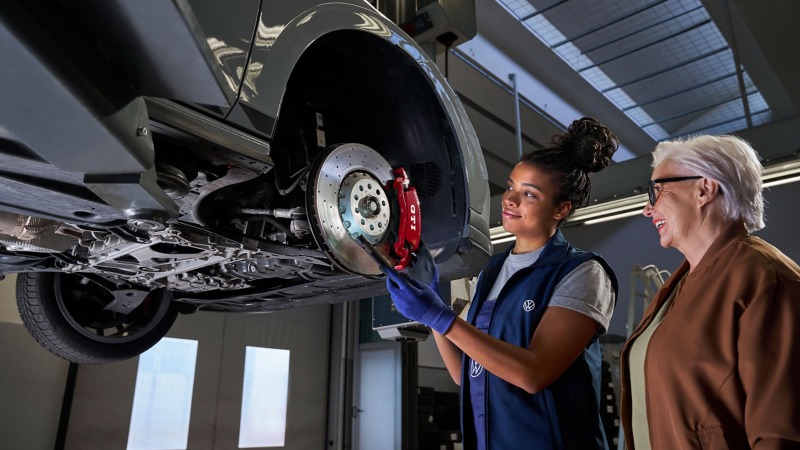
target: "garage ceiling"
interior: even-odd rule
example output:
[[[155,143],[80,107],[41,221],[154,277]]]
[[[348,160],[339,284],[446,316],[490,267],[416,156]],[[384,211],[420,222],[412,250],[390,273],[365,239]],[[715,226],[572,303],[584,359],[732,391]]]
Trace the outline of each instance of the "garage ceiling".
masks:
[[[747,115],[755,126],[771,122],[776,118],[764,98],[744,68],[737,74],[734,52],[736,45],[727,41],[715,21],[729,18],[725,15],[712,17],[699,0],[498,0],[536,36],[655,140],[662,140],[695,133],[723,134],[748,128]],[[728,28],[730,22],[721,25]]]

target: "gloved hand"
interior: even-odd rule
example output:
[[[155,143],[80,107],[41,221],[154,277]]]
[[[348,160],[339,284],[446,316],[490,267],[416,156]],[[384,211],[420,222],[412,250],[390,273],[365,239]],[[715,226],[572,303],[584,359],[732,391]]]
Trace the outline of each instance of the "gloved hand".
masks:
[[[394,270],[381,268],[387,278],[387,286],[397,310],[407,318],[425,324],[441,334],[445,334],[452,324],[456,317],[455,313],[448,307],[444,303],[441,299],[438,287],[438,269],[435,270],[434,276],[429,286],[423,285],[415,280],[410,279]]]
[[[441,293],[439,289],[439,276],[438,267],[434,265],[434,272],[433,277],[429,285],[429,286],[437,295],[440,299],[442,298]]]

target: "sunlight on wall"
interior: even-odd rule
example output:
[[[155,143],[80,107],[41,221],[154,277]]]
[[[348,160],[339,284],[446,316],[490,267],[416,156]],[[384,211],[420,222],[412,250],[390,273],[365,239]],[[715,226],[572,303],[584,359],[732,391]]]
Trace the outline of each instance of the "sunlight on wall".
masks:
[[[239,438],[239,448],[270,447],[281,447],[285,445],[286,419],[288,396],[289,367],[290,351],[284,350],[247,346],[246,353],[243,396]]]

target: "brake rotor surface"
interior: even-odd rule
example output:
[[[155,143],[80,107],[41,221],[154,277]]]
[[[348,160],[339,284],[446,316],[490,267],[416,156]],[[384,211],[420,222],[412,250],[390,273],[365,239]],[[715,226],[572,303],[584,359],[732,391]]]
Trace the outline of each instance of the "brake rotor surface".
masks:
[[[380,273],[378,266],[364,251],[356,240],[362,234],[385,259],[394,263],[398,260],[390,254],[386,238],[395,218],[392,216],[389,199],[384,188],[393,177],[390,166],[382,156],[370,148],[360,144],[345,144],[329,150],[318,158],[310,175],[307,201],[309,210],[315,213],[310,215],[314,237],[321,248],[341,269],[363,275],[375,275]]]

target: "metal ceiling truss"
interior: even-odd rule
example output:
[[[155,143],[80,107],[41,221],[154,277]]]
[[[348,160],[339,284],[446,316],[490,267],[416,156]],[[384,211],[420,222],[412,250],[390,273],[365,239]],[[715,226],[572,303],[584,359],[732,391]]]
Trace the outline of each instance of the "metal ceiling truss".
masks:
[[[700,88],[731,78],[737,75],[737,73],[733,72],[693,86],[676,91],[642,102],[636,104],[622,109],[623,111],[627,111],[636,108],[644,106],[663,100]]]
[[[648,10],[669,0],[658,0],[656,2],[646,5],[635,10],[599,25],[579,34],[566,39],[551,46],[552,50],[563,45],[571,42],[608,27],[612,25]]]
[[[711,51],[690,59],[683,61],[671,66],[647,74],[603,90],[600,92],[605,93],[631,85],[636,83],[671,71],[688,65],[729,50],[731,47],[726,46],[721,48]]]
[[[609,58],[603,60],[592,65],[579,69],[578,72],[582,72],[608,63],[655,45],[672,39],[705,25],[711,23],[711,19],[707,19],[707,20],[662,38],[647,43],[635,48]],[[584,54],[588,53],[592,50],[585,50]]]
[[[553,3],[537,11],[528,15],[521,19],[520,20],[524,21],[543,13],[568,1],[569,0],[558,0]]]
[[[660,21],[641,28],[621,36],[605,42],[589,49],[584,50],[584,53],[590,53],[594,51],[633,36],[652,28],[652,27],[666,23],[691,13],[702,9],[702,5],[684,12],[667,18]]]

